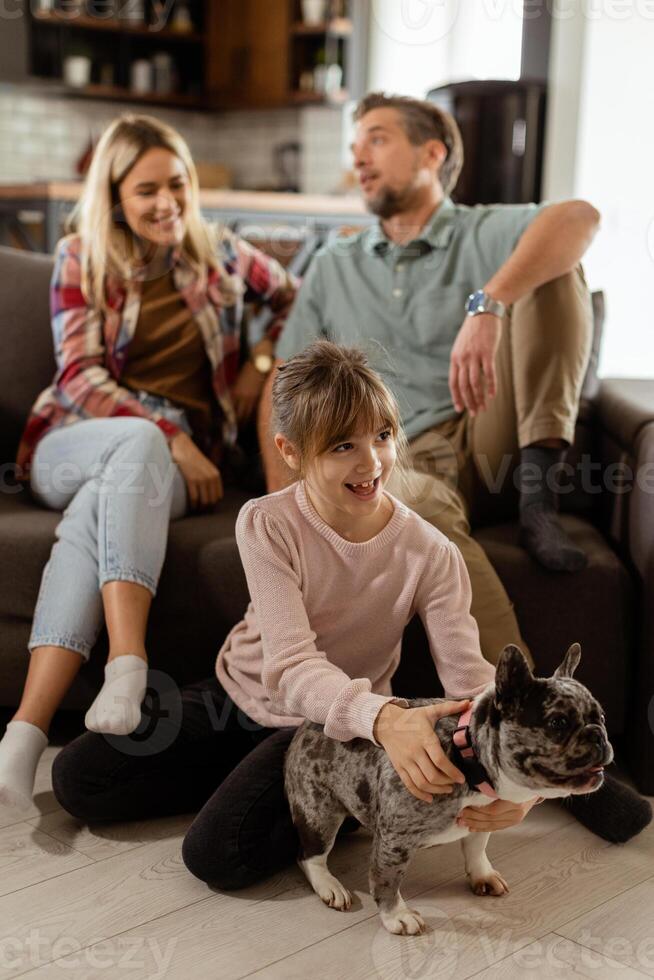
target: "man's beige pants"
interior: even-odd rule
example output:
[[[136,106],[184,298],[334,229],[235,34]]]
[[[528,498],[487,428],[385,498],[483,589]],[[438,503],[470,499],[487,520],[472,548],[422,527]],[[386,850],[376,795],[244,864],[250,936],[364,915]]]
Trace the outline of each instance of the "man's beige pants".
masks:
[[[549,282],[515,303],[505,317],[496,361],[497,394],[474,419],[466,410],[414,438],[409,445],[410,469],[403,480],[397,470],[389,482],[389,490],[459,546],[472,581],[472,613],[478,624],[483,656],[494,665],[506,644],[515,642],[532,661],[521,634],[511,601],[481,546],[470,536],[471,524],[500,518],[508,502],[519,500],[513,478],[522,448],[548,438],[573,442],[580,395],[592,343],[592,305],[581,267],[573,272]]]

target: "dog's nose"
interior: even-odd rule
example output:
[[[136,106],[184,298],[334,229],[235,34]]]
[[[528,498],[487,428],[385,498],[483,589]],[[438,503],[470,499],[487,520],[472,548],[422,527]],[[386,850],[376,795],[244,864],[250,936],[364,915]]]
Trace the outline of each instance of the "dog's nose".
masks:
[[[604,733],[601,727],[597,725],[588,725],[586,731],[586,735],[589,740],[590,741],[603,748],[605,744],[605,740]]]

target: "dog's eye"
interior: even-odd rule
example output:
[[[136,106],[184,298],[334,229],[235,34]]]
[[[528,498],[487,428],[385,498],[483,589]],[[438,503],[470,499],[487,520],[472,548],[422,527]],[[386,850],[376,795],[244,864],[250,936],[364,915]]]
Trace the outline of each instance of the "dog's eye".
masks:
[[[553,715],[548,720],[548,726],[555,730],[562,730],[568,727],[569,723],[568,718],[563,715]]]

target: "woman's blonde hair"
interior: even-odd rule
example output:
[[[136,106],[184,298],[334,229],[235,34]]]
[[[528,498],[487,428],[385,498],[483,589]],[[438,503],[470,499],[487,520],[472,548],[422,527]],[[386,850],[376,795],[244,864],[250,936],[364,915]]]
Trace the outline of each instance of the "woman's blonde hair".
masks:
[[[123,219],[118,187],[140,158],[150,149],[161,148],[168,150],[182,162],[188,174],[190,193],[185,219],[186,229],[182,245],[182,253],[200,277],[205,277],[210,266],[218,267],[210,228],[202,219],[199,207],[199,188],[197,174],[187,143],[173,128],[153,117],[146,115],[124,114],[113,121],[104,132],[94,152],[81,197],[68,222],[68,230],[75,230],[81,237],[82,290],[87,301],[97,309],[107,310],[106,280],[109,275],[128,282],[133,276],[135,264],[139,258],[134,237]]]
[[[292,443],[300,459],[300,476],[304,476],[308,465],[313,458],[351,437],[359,429],[373,433],[387,428],[392,432],[397,448],[397,464],[402,472],[406,465],[407,445],[396,400],[377,373],[369,366],[365,352],[359,348],[342,346],[320,339],[278,367],[272,388],[272,432],[281,434]]]

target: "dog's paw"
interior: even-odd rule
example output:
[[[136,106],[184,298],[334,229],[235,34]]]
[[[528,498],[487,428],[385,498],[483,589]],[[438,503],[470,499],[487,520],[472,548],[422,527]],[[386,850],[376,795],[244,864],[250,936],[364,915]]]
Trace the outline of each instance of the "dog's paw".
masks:
[[[345,911],[350,909],[352,900],[352,895],[334,876],[331,881],[322,883],[318,892],[320,899],[329,907],[341,911]]]
[[[393,934],[400,935],[417,935],[422,934],[425,930],[425,923],[419,912],[418,912],[407,907],[393,914],[381,913],[382,922],[387,930]]]
[[[510,892],[508,884],[500,873],[494,870],[487,876],[476,878],[470,878],[470,886],[474,894],[482,896],[489,895],[497,897]]]

